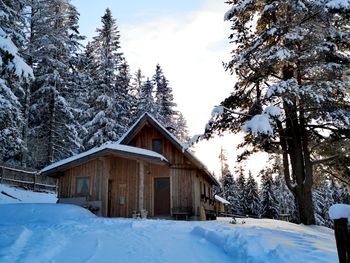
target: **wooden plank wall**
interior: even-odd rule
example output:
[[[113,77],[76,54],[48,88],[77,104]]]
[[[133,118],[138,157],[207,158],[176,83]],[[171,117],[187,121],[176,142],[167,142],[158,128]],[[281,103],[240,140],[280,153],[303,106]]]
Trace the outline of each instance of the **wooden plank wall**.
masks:
[[[106,216],[107,212],[106,208],[107,204],[107,177],[105,176],[106,172],[107,166],[106,162],[104,158],[99,158],[69,169],[64,172],[64,176],[59,177],[59,187],[58,198],[69,198],[80,197],[76,193],[76,177],[90,177],[90,191],[88,197],[86,195],[87,201],[102,201],[103,206],[102,209],[102,215]]]
[[[109,178],[112,182],[111,214],[111,216],[116,217],[131,217],[134,210],[138,210],[138,186],[139,182],[138,173],[138,162],[134,160],[116,157],[109,157],[110,165],[110,176]]]
[[[158,131],[152,126],[145,125],[129,144],[129,145],[146,149],[152,150],[152,139],[163,139],[163,151],[162,155],[165,156],[170,163],[170,169],[168,173],[155,171],[152,174],[151,179],[155,176],[161,176],[165,174],[169,174],[171,183],[171,208],[179,208],[192,207],[192,213],[195,215],[199,215],[199,208],[202,204],[207,209],[212,209],[213,207],[209,205],[209,202],[202,201],[200,196],[201,192],[199,181],[211,186],[205,177],[186,157],[183,153],[179,150]],[[151,188],[149,190],[151,194],[145,198],[150,198],[148,201],[148,206],[153,214],[153,195],[152,197],[153,189]],[[153,183],[147,183],[149,187],[153,187]]]

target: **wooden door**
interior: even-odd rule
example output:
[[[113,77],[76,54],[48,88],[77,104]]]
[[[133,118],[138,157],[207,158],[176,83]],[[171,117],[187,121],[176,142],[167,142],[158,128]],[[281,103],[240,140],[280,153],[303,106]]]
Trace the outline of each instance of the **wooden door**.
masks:
[[[170,178],[155,178],[154,181],[154,216],[170,216]]]

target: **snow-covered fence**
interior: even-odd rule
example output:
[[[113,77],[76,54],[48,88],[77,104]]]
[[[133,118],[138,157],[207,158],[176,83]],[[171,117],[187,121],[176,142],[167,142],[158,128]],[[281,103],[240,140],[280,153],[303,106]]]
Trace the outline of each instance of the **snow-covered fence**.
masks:
[[[342,263],[350,263],[350,231],[349,227],[350,211],[350,205],[340,204],[335,204],[330,207],[329,212],[330,218],[334,220],[334,226],[335,236],[338,254],[339,262]]]
[[[0,183],[5,183],[20,186],[29,189],[33,190],[38,191],[42,190],[57,191],[57,179],[50,177],[48,177],[38,173],[37,171],[20,167],[9,166],[0,164]]]

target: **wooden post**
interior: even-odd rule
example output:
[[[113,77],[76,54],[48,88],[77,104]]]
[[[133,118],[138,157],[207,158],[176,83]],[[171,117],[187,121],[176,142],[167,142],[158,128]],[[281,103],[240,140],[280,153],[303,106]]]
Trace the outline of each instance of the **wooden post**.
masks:
[[[335,234],[337,249],[338,253],[339,263],[349,263],[350,261],[350,235],[348,231],[349,231],[347,226],[348,220],[347,218],[342,218],[338,219],[334,219],[334,226]]]
[[[1,165],[0,170],[0,183],[4,182],[3,181],[4,173],[4,169]]]
[[[35,191],[36,185],[36,178],[37,180],[36,176],[37,178],[37,173],[34,173],[34,178],[33,187],[33,191]]]
[[[144,208],[144,162],[140,161],[139,164],[139,211],[141,212]]]

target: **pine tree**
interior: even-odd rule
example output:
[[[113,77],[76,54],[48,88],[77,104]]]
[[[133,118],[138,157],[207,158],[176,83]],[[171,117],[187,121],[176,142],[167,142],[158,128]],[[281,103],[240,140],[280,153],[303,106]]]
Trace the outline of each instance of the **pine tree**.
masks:
[[[174,128],[174,135],[183,143],[189,142],[190,138],[187,123],[187,122],[184,116],[180,111],[176,111],[175,115],[173,116]]]
[[[243,166],[239,166],[238,171],[235,173],[237,174],[236,187],[237,187],[236,192],[239,200],[236,205],[236,212],[241,215],[243,215],[247,214],[248,206],[248,205],[246,197],[247,193],[246,192],[246,180],[244,175],[244,171],[242,167]]]
[[[133,124],[132,120],[130,119],[130,115],[132,107],[132,102],[130,94],[129,96],[131,76],[129,70],[129,65],[124,58],[119,66],[117,78],[116,96],[116,109],[118,114],[117,118],[118,122],[118,125],[122,127],[120,130],[119,135],[120,136],[125,132],[127,127]]]
[[[284,176],[280,174],[279,174],[274,178],[273,190],[278,206],[278,214],[289,214],[292,222],[298,222],[298,217],[295,202],[294,196],[293,195],[288,188],[285,182]]]
[[[227,206],[227,208],[228,212],[237,214],[237,204],[239,200],[239,197],[237,191],[238,188],[236,182],[233,177],[231,173],[229,171],[222,177],[221,181],[222,187],[222,197],[231,203]]]
[[[70,66],[73,54],[78,52],[79,43],[78,42],[81,38],[77,30],[78,14],[75,8],[66,0],[57,0],[49,1],[39,0],[38,11],[31,19],[36,22],[31,23],[30,55],[33,60],[34,72],[36,79],[32,86],[32,103],[31,107],[29,145],[31,156],[31,164],[37,167],[40,167],[67,157],[77,152],[80,147],[80,140],[77,133],[76,126],[76,122],[74,118],[74,110],[67,100],[72,97],[73,91],[70,85],[71,75],[71,70]]]
[[[162,123],[167,127],[171,127],[175,126],[174,117],[177,114],[173,108],[177,106],[174,102],[174,99],[171,88],[168,81],[164,75],[163,71],[160,65],[158,63],[156,67],[155,74],[152,79],[156,90],[155,100],[156,108],[156,116],[160,121]]]
[[[271,171],[267,170],[261,172],[261,188],[260,192],[261,198],[260,196],[261,204],[261,216],[265,218],[276,218],[278,214],[278,205],[273,189],[273,179],[271,175]]]
[[[258,217],[260,214],[260,199],[258,189],[258,185],[251,172],[249,170],[249,175],[246,183],[245,190],[246,210],[246,214],[251,215]]]
[[[331,205],[335,204],[332,194],[333,192],[330,187],[331,186],[328,180],[323,179],[320,183],[321,184],[317,187],[318,188],[313,190],[313,195],[314,199],[313,202],[315,214],[316,222],[317,226],[318,225],[329,227],[333,227],[333,223],[329,216],[328,212]]]
[[[21,160],[23,154],[26,150],[26,143],[24,140],[23,131],[25,124],[25,118],[23,108],[22,99],[25,95],[25,92],[20,85],[33,78],[33,73],[31,68],[25,63],[21,53],[24,47],[25,37],[23,28],[24,20],[22,13],[24,6],[23,1],[0,1],[0,160],[6,162],[18,164]]]
[[[92,59],[91,64],[91,68],[94,72],[93,80],[93,84],[89,91],[91,95],[89,99],[90,107],[86,113],[86,122],[84,126],[87,131],[87,135],[83,139],[84,149],[89,149],[107,142],[116,142],[126,128],[125,117],[125,98],[127,91],[125,86],[127,82],[121,83],[123,75],[119,73],[124,70],[127,71],[127,65],[120,50],[120,34],[115,20],[112,16],[110,9],[106,9],[105,14],[101,17],[102,28],[97,29],[97,35],[89,47],[92,52],[90,56]],[[125,81],[129,76],[125,76]]]
[[[138,109],[138,117],[142,115],[144,113],[148,113],[154,115],[155,109],[155,105],[154,98],[152,94],[154,87],[151,81],[150,81],[148,77],[147,80],[146,80],[141,88],[140,95],[140,99]]]
[[[137,118],[141,115],[139,112],[139,106],[141,98],[141,90],[144,84],[144,78],[145,78],[141,70],[142,69],[138,69],[133,76],[131,86],[129,90],[129,95],[131,107],[131,116],[133,116],[132,121],[133,122],[135,122]]]
[[[292,0],[273,2],[259,0],[255,1],[228,1],[231,7],[224,17],[232,23],[231,27],[233,31],[230,37],[235,45],[232,59],[225,67],[233,74],[237,74],[238,78],[233,93],[221,104],[235,114],[227,112],[213,119],[210,130],[230,130],[240,132],[242,125],[248,134],[245,138],[247,144],[253,145],[253,152],[259,149],[270,152],[282,153],[285,179],[288,187],[293,193],[296,199],[301,222],[308,225],[315,223],[312,202],[313,165],[329,160],[328,155],[320,156],[327,158],[313,159],[313,153],[321,148],[326,148],[331,142],[348,140],[350,106],[347,92],[349,63],[350,59],[348,50],[349,18],[346,11],[349,7],[348,3],[340,4],[336,1],[313,2]]]

